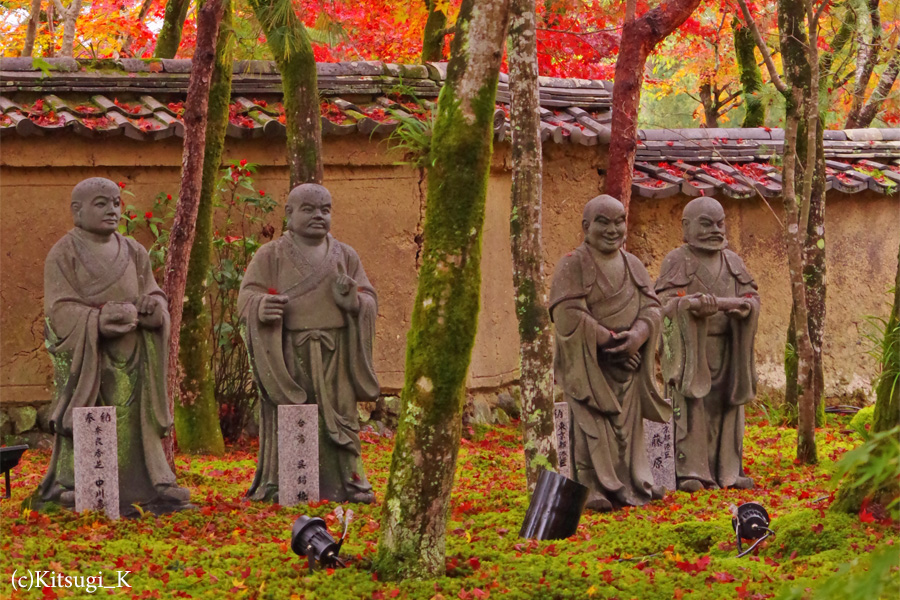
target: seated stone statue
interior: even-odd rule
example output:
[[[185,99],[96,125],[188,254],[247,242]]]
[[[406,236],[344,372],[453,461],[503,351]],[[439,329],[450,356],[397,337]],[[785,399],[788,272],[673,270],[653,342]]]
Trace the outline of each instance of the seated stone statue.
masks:
[[[665,307],[664,348],[661,354],[663,377],[674,404],[677,489],[691,492],[706,488],[730,487],[753,488],[753,480],[745,476],[742,467],[742,447],[744,428],[744,405],[755,397],[756,381],[754,346],[760,303],[756,284],[739,256],[726,248],[725,212],[717,200],[702,196],[689,202],[684,209],[682,223],[685,244],[665,256],[655,288]]]
[[[332,199],[326,187],[306,183],[291,190],[286,204],[287,234],[259,248],[243,278],[238,303],[244,336],[261,396],[260,421],[260,445],[256,475],[247,496],[253,499],[278,501],[277,405],[315,403],[319,409],[319,492],[321,499],[369,503],[375,500],[362,465],[357,402],[376,400],[380,391],[373,365],[373,345],[377,307],[376,296],[355,250],[330,236]]]
[[[655,351],[660,332],[661,308],[648,274],[639,259],[621,249],[626,233],[626,217],[623,205],[611,196],[602,195],[590,200],[584,208],[582,224],[584,243],[561,259],[555,271],[552,283],[550,312],[555,328],[555,378],[563,390],[573,418],[572,431],[575,478],[590,490],[587,507],[602,511],[625,505],[642,505],[663,495],[663,489],[654,484],[644,443],[643,418],[665,423],[671,417],[671,409],[658,393],[654,379]]]
[[[161,438],[169,434],[173,423],[166,396],[166,379],[169,320],[166,297],[154,279],[147,251],[139,243],[116,232],[121,213],[120,189],[116,183],[102,178],[90,178],[74,186],[71,204],[75,227],[54,245],[45,261],[44,286],[45,336],[54,364],[56,394],[49,423],[56,436],[49,470],[30,502],[35,509],[50,501],[74,508],[73,409],[81,407],[116,406],[120,512],[124,516],[135,516],[134,504],[158,514],[189,508],[189,491],[176,485],[174,475],[166,460]]]

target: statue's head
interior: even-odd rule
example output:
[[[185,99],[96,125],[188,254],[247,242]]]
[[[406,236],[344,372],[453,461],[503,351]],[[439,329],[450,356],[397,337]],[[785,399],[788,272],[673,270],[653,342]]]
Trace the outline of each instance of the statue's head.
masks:
[[[586,243],[596,250],[602,253],[614,253],[623,245],[626,235],[626,213],[623,204],[611,196],[607,195],[600,195],[588,201],[584,208],[583,213],[582,227]]]
[[[699,197],[689,202],[684,208],[682,221],[684,241],[694,248],[708,252],[721,250],[727,247],[724,209],[718,201],[711,197]]]
[[[110,235],[117,230],[122,210],[120,187],[114,182],[104,178],[95,177],[83,180],[73,188],[71,198],[71,208],[75,226],[92,233],[103,235]]]
[[[332,198],[330,192],[323,186],[311,183],[296,186],[288,196],[286,207],[287,228],[299,236],[312,239],[322,239],[329,233],[331,225]]]

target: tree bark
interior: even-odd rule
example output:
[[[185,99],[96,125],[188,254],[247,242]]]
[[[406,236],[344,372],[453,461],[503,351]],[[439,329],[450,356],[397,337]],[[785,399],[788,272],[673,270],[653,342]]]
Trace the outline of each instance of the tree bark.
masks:
[[[202,184],[209,103],[209,95],[216,54],[216,42],[224,8],[224,0],[207,0],[198,13],[197,42],[193,59],[183,119],[185,128],[180,192],[166,256],[164,290],[168,297],[171,322],[171,335],[169,343],[167,392],[171,408],[174,412],[174,397],[180,380],[179,365],[180,333],[189,259],[195,233]],[[166,449],[168,454],[173,451],[171,441]]]
[[[188,265],[180,341],[180,362],[183,372],[175,409],[175,427],[179,447],[183,452],[220,455],[224,453],[224,442],[219,420],[218,405],[215,396],[215,386],[210,363],[210,315],[206,301],[207,281],[210,264],[213,224],[213,208],[229,115],[233,66],[233,13],[231,0],[223,0],[224,8],[216,45],[216,53],[209,93],[205,151],[195,233]]]
[[[163,23],[162,27],[158,36],[154,56],[157,58],[163,58],[170,59],[175,57],[180,45],[184,23],[191,0],[168,0],[166,5]]]
[[[287,148],[291,188],[304,183],[321,183],[323,179],[323,166],[321,154],[321,128],[316,65],[311,43],[305,27],[290,6],[290,0],[250,0],[253,10],[265,33],[269,47],[279,68],[282,79],[287,135]],[[289,3],[285,9],[279,5],[283,2]]]
[[[785,232],[794,314],[794,328],[797,342],[798,430],[797,459],[804,463],[815,463],[817,459],[815,434],[816,414],[815,379],[815,352],[810,333],[810,317],[809,302],[804,275],[809,264],[805,251],[814,185],[814,176],[823,157],[818,156],[816,138],[818,131],[818,58],[815,44],[807,44],[807,39],[816,39],[816,30],[811,20],[812,8],[808,0],[778,0],[778,24],[784,73],[788,86],[785,94],[786,110],[783,179],[785,217]],[[808,37],[807,27],[811,28]]]
[[[609,162],[605,184],[606,193],[620,200],[625,207],[627,213],[630,201],[637,136],[637,116],[646,60],[655,47],[687,19],[699,4],[699,0],[671,0],[649,11],[638,18],[626,22],[623,28],[617,60],[612,100],[613,112],[609,150]]]
[[[542,247],[542,147],[540,133],[539,92],[536,35],[535,0],[512,0],[510,7],[509,46],[508,57],[509,71],[512,171],[512,211],[510,226],[516,310],[520,343],[520,380],[527,489],[532,492],[542,468],[557,470],[558,464],[553,415],[553,355]]]
[[[765,124],[766,108],[760,95],[763,89],[762,76],[755,55],[756,44],[748,27],[740,25],[740,20],[736,16],[732,23],[736,61],[739,69],[742,88],[742,93],[745,109],[745,115],[742,124],[743,128],[761,127]]]
[[[428,14],[423,35],[423,41],[422,62],[438,62],[443,61],[443,50],[447,24],[447,15],[443,12],[436,9],[437,4],[436,0],[425,0],[426,7],[428,11]]]
[[[857,15],[856,22],[857,36],[857,54],[854,78],[854,86],[851,98],[851,107],[847,117],[847,123],[857,122],[861,110],[865,103],[867,88],[878,59],[882,35],[879,7],[880,0],[856,0],[852,5]]]
[[[82,0],[72,0],[68,7],[64,7],[60,0],[53,0],[56,4],[59,11],[63,26],[63,35],[60,49],[56,56],[63,57],[74,57],[74,42],[76,31],[77,20],[82,6]]]
[[[40,22],[41,4],[41,0],[32,0],[30,12],[22,54],[23,57],[32,57],[34,44],[36,36],[37,28]]]
[[[475,336],[479,306],[481,243],[488,178],[492,151],[494,102],[507,27],[509,0],[462,0],[445,83],[439,99],[431,149],[422,258],[416,298],[407,340],[405,382],[401,397],[402,404],[382,517],[381,536],[374,566],[382,578],[435,577],[444,574],[446,522],[459,445],[466,378]]]
[[[898,44],[891,59],[881,75],[875,89],[860,111],[858,117],[854,119],[848,119],[845,128],[868,128],[881,109],[890,92],[893,85],[900,73],[900,44]]]

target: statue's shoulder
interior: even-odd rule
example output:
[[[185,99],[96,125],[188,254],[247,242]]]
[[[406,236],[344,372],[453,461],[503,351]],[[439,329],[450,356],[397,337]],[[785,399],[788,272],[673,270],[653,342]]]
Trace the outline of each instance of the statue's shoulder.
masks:
[[[350,259],[360,261],[359,256],[357,252],[353,247],[346,243],[336,239],[337,238],[332,238],[334,243],[343,255]]]
[[[685,244],[669,252],[664,259],[660,268],[660,275],[654,288],[658,291],[672,287],[680,287],[687,286],[690,282],[695,269],[693,266],[693,257]]]
[[[124,236],[119,233],[114,233],[119,238],[120,242],[128,246],[133,256],[140,257],[145,257],[149,258],[149,253],[145,247],[132,237]]]
[[[47,256],[47,261],[56,260],[74,254],[74,236],[71,230],[69,231],[58,240],[51,248]]]
[[[653,295],[653,283],[642,261],[636,256],[624,250],[622,252],[624,256],[633,280],[641,289],[648,291]]]
[[[741,284],[750,284],[754,283],[753,278],[742,259],[738,254],[727,248],[723,250],[723,256],[730,272]]]
[[[587,249],[583,244],[562,256],[554,269],[553,281],[565,279],[568,280],[573,278],[577,281],[591,281],[593,273],[593,262]]]

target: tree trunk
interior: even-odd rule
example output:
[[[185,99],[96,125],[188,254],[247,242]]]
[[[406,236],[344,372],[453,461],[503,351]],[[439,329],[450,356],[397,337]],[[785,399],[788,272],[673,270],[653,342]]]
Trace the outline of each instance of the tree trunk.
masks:
[[[209,94],[205,152],[194,240],[190,251],[180,336],[180,363],[184,374],[180,382],[178,400],[175,404],[175,426],[179,447],[183,452],[220,455],[224,453],[224,443],[218,415],[218,405],[214,394],[215,386],[210,363],[210,314],[205,300],[210,263],[213,223],[213,203],[218,181],[226,130],[229,122],[229,107],[231,96],[233,41],[233,13],[231,0],[224,0],[224,9],[216,46],[216,54]]]
[[[527,487],[532,492],[542,468],[557,470],[558,464],[553,415],[553,354],[542,246],[542,149],[540,131],[538,70],[537,58],[535,0],[512,0],[510,7],[509,48],[508,54],[509,74],[512,166],[512,212],[510,224],[514,288],[520,343],[520,381]]]
[[[851,96],[851,107],[847,117],[847,122],[857,122],[859,114],[865,103],[866,91],[878,59],[882,35],[879,7],[880,0],[856,0],[851,2],[851,7],[856,11],[857,53],[853,92]]]
[[[447,17],[445,13],[437,9],[437,0],[425,0],[428,13],[423,36],[423,41],[422,62],[438,62],[443,61],[443,53],[444,41],[446,33]]]
[[[191,0],[168,0],[166,6],[162,27],[158,36],[154,56],[157,58],[163,58],[170,59],[175,57],[179,48],[182,35],[183,27]]]
[[[194,239],[202,185],[204,153],[207,133],[207,118],[209,106],[209,95],[216,54],[216,43],[224,6],[223,0],[207,0],[198,13],[197,42],[193,59],[183,119],[185,129],[180,192],[166,256],[164,290],[168,297],[171,322],[171,334],[169,344],[167,393],[171,408],[174,412],[174,398],[180,378],[179,363],[180,334],[183,306],[191,248]],[[174,450],[170,441],[166,449],[168,454]]]
[[[646,61],[653,48],[685,21],[699,4],[699,0],[671,0],[647,12],[639,18],[627,21],[623,27],[616,67],[612,103],[613,116],[608,153],[609,161],[605,184],[606,193],[620,200],[625,207],[627,213],[630,201],[637,133],[637,116]]]
[[[445,533],[460,436],[466,378],[475,336],[479,306],[481,243],[488,178],[491,159],[496,88],[507,27],[509,0],[462,0],[445,83],[439,99],[431,149],[422,258],[416,298],[407,340],[405,382],[401,397],[401,411],[384,505],[376,569],[382,578],[437,577],[445,572]]]
[[[898,44],[891,59],[881,75],[875,89],[872,93],[859,113],[858,117],[854,119],[848,119],[845,128],[865,128],[870,127],[872,122],[880,110],[888,96],[895,81],[900,73],[900,44]]]
[[[736,16],[732,23],[736,61],[738,66],[742,88],[742,96],[745,108],[745,115],[742,124],[743,128],[762,127],[765,123],[766,107],[760,95],[763,89],[763,79],[755,55],[756,44],[748,27],[740,25],[740,20]]]
[[[707,128],[714,128],[718,127],[719,108],[717,101],[718,99],[714,87],[711,82],[705,81],[700,86],[699,92],[704,113],[704,126]]]
[[[285,9],[280,9],[279,2],[287,1],[250,0],[253,10],[265,33],[269,47],[279,68],[282,79],[287,135],[287,148],[291,188],[304,183],[321,183],[323,179],[323,167],[321,153],[321,128],[316,65],[311,43],[304,25],[289,6]]]
[[[60,11],[63,24],[63,35],[61,47],[56,56],[65,57],[74,57],[74,42],[76,31],[77,20],[80,15],[82,0],[72,0],[70,4],[67,8],[63,9],[61,2],[58,7]]]
[[[23,58],[32,56],[37,29],[40,22],[41,4],[41,0],[32,0],[30,12],[22,54]]]
[[[785,232],[793,305],[794,328],[796,337],[798,404],[798,436],[797,459],[804,463],[815,463],[817,459],[815,435],[816,405],[814,381],[815,352],[810,334],[810,313],[804,274],[808,265],[805,250],[814,185],[814,176],[821,157],[817,156],[818,106],[818,61],[815,44],[809,46],[806,27],[811,9],[804,0],[778,0],[778,24],[784,73],[788,86],[784,94],[786,103],[783,179],[785,218]]]

